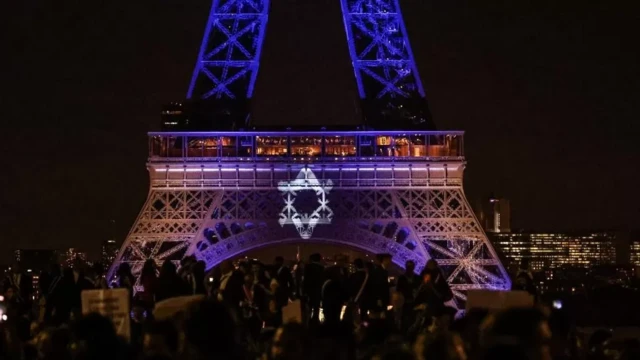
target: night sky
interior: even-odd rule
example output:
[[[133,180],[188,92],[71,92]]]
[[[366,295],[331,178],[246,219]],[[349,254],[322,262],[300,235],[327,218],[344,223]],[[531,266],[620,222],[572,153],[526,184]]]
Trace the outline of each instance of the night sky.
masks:
[[[505,1],[407,0],[401,2],[413,48],[435,122],[440,129],[464,129],[468,166],[464,185],[470,201],[491,193],[511,199],[513,228],[553,230],[627,228],[638,227],[640,196],[640,127],[638,123],[640,96],[639,6],[607,1]],[[66,1],[53,2],[17,1],[2,5],[0,20],[0,93],[2,137],[0,144],[0,252],[17,247],[80,247],[96,253],[101,241],[110,236],[109,220],[116,220],[115,234],[121,242],[137,215],[148,193],[146,131],[158,129],[161,104],[185,98],[211,2],[206,0]],[[256,92],[256,120],[262,123],[301,123],[312,113],[327,117],[328,123],[353,122],[355,84],[349,62],[338,0],[274,0]]]

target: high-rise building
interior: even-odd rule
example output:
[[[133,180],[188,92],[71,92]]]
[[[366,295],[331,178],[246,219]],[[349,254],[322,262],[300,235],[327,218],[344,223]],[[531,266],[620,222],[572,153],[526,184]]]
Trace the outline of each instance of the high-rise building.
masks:
[[[16,249],[14,252],[14,260],[19,263],[23,271],[31,270],[34,273],[40,273],[41,271],[48,270],[51,264],[57,263],[59,261],[58,254],[55,250],[43,249]]]
[[[522,233],[494,233],[490,234],[493,244],[505,257],[505,261],[512,267],[520,263],[521,259],[528,259],[531,269],[535,271],[557,268],[562,266],[583,267],[587,268],[596,265],[612,264],[616,263],[616,233],[605,232],[593,233],[536,233],[524,232]]]
[[[115,240],[111,239],[104,241],[102,245],[101,261],[103,266],[108,269],[115,260],[119,250],[119,246],[117,245]]]
[[[64,252],[63,259],[63,265],[68,267],[73,268],[74,262],[75,260],[79,260],[85,262],[87,261],[87,256],[86,252],[81,252],[80,250],[79,252],[77,248],[70,248]]]
[[[186,126],[185,122],[186,120],[184,108],[182,103],[173,102],[164,106],[163,107],[161,113],[161,121],[162,129],[166,131],[183,129]]]
[[[635,266],[640,267],[640,240],[635,240],[630,242],[630,263]]]
[[[495,233],[507,233],[511,231],[510,216],[510,203],[508,199],[491,196],[476,207],[476,212],[480,222],[486,232]]]

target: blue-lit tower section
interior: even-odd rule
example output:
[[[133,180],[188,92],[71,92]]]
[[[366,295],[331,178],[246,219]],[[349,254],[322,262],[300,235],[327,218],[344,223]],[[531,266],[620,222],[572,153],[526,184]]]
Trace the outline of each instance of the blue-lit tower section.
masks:
[[[151,190],[107,277],[112,280],[123,263],[137,276],[147,260],[152,260],[160,267],[166,260],[178,264],[186,256],[193,256],[211,268],[222,262],[261,248],[286,244],[315,243],[341,245],[372,254],[389,253],[399,267],[412,260],[421,269],[431,260],[439,264],[454,293],[453,306],[464,308],[468,291],[482,289],[507,290],[512,286],[509,276],[466,199],[463,189],[463,176],[466,163],[463,131],[435,131],[429,120],[426,103],[397,0],[341,0],[348,41],[365,122],[359,129],[270,129],[240,126],[243,117],[248,117],[270,5],[266,0],[214,0],[188,95],[188,107],[175,103],[163,110],[164,122],[173,127],[149,133],[148,169]],[[143,288],[138,280],[135,289]]]
[[[396,117],[407,119],[417,125],[433,127],[426,107],[425,92],[420,79],[401,12],[398,0],[340,0],[341,2],[347,40],[360,98],[363,100],[363,109],[365,113],[374,116],[371,112],[377,113],[392,110],[397,112]],[[394,121],[398,119],[387,118],[386,122]]]
[[[187,95],[188,99],[196,100],[217,99],[251,99],[259,67],[260,56],[268,18],[269,0],[213,0],[212,6],[199,54]]]

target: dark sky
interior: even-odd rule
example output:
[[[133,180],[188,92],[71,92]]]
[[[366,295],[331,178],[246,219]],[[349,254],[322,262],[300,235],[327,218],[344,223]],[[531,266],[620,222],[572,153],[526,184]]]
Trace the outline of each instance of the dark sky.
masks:
[[[638,123],[640,92],[639,7],[615,1],[510,1],[402,0],[411,41],[435,121],[441,129],[465,129],[468,166],[464,185],[471,200],[492,192],[511,199],[514,228],[563,230],[568,229],[637,227],[640,197],[640,127]],[[17,247],[51,247],[78,246],[94,251],[108,235],[110,218],[116,221],[115,233],[121,241],[135,219],[147,195],[148,181],[145,166],[147,151],[145,132],[158,129],[160,105],[185,97],[210,5],[208,0],[64,1],[53,2],[17,1],[2,5],[0,12],[0,119],[2,131],[0,170],[0,252]],[[256,95],[261,119],[305,118],[297,113],[283,113],[281,104],[303,98],[312,105],[334,98],[337,104],[330,109],[318,109],[329,118],[354,113],[350,99],[355,88],[339,16],[337,0],[317,0],[304,6],[293,0],[274,0]],[[302,50],[295,49],[306,36],[314,40]]]

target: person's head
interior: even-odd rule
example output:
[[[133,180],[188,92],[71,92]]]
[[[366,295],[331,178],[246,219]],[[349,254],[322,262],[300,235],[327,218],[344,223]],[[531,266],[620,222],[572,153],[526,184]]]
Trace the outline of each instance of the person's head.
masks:
[[[85,263],[81,258],[77,257],[73,260],[73,271],[78,273],[83,272],[84,272],[85,268]]]
[[[377,257],[380,264],[380,265],[384,267],[385,269],[389,267],[391,263],[392,257],[390,254],[379,254]]]
[[[139,323],[143,321],[145,316],[145,304],[141,301],[137,300],[132,303],[131,310],[131,316],[132,320],[137,322]]]
[[[414,261],[412,260],[407,260],[405,264],[405,269],[407,273],[414,273],[415,267],[416,266]]]
[[[482,326],[482,341],[485,348],[498,345],[507,344],[517,344],[526,349],[528,353],[537,358],[544,359],[551,359],[549,343],[551,338],[551,332],[546,317],[539,309],[533,308],[511,308],[496,314],[489,315],[485,320]]]
[[[321,254],[317,253],[315,253],[310,255],[309,260],[311,262],[321,262],[322,258]]]
[[[16,274],[21,272],[22,270],[20,263],[21,262],[16,261],[12,264],[11,269],[11,271]]]
[[[14,298],[16,289],[15,288],[14,286],[9,286],[5,291],[5,300],[11,300]]]
[[[244,276],[244,284],[248,286],[252,285],[254,284],[254,280],[255,278],[253,273],[251,272],[246,272]]]
[[[284,258],[281,256],[276,256],[275,259],[274,263],[277,269],[283,266],[284,264]]]
[[[104,274],[104,266],[102,263],[98,262],[94,264],[92,268],[94,274],[98,277],[102,277]]]
[[[130,274],[132,274],[131,269],[129,264],[125,262],[123,262],[119,265],[118,269],[117,274],[119,277],[129,276],[133,276]]]
[[[228,309],[222,304],[216,301],[204,300],[191,304],[185,312],[183,331],[185,339],[185,349],[187,354],[190,353],[197,356],[186,356],[183,358],[192,358],[225,359],[234,358],[237,351],[239,341],[237,324]]]
[[[78,318],[73,327],[73,335],[75,344],[72,348],[77,349],[76,358],[95,359],[117,358],[121,355],[122,347],[114,326],[110,319],[96,313],[92,313],[82,317]]]
[[[462,340],[458,334],[447,332],[441,332],[443,333],[431,334],[423,334],[418,337],[415,343],[414,348],[416,359],[421,360],[429,359],[450,360],[466,360],[467,357]]]
[[[251,266],[248,262],[244,261],[238,264],[238,270],[244,273],[252,272],[251,271]]]
[[[160,270],[160,277],[164,277],[174,275],[176,274],[176,266],[172,261],[167,259],[163,263]]]
[[[147,276],[152,277],[156,275],[156,265],[154,260],[153,259],[149,259],[144,262],[143,267],[141,272],[141,276]]]
[[[259,274],[261,269],[261,265],[260,263],[256,261],[251,263],[251,272],[255,275]]]
[[[233,262],[232,264],[231,260],[224,260],[224,261],[220,263],[220,273],[224,275],[224,274],[228,274],[229,272],[233,271]]]
[[[151,322],[145,326],[145,332],[143,340],[143,351],[146,357],[147,356],[168,355],[171,359],[175,357],[178,351],[178,344],[179,334],[173,322],[167,320],[163,321]]]
[[[422,282],[426,284],[426,283],[430,283],[432,280],[432,272],[425,268],[422,272],[421,274]]]
[[[270,352],[270,358],[275,360],[278,359],[301,359],[305,358],[304,354],[307,343],[306,335],[307,331],[299,323],[288,323],[277,329],[272,341]]]
[[[435,270],[439,268],[437,263],[436,260],[432,259],[429,259],[426,264],[425,268],[429,270]]]
[[[273,278],[270,283],[270,289],[272,293],[275,293],[279,287],[280,286],[277,280],[278,279]]]
[[[361,270],[364,269],[364,261],[360,258],[358,258],[354,260],[354,265],[357,270]]]

